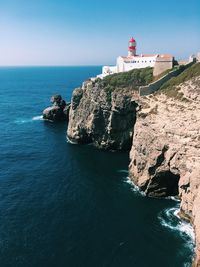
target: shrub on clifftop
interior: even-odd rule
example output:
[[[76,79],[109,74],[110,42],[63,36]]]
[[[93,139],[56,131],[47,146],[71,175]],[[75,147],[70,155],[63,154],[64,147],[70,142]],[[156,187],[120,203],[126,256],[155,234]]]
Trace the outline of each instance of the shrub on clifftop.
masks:
[[[116,89],[124,88],[133,89],[137,90],[139,86],[146,85],[153,81],[153,69],[149,67],[148,68],[136,69],[126,72],[119,73],[107,76],[102,80],[102,85],[103,83],[104,88],[110,91],[114,91]]]
[[[148,67],[146,68],[136,69],[130,70],[132,71],[118,73],[107,76],[102,80],[98,81],[102,86],[106,92],[107,94],[107,99],[110,103],[112,96],[112,92],[115,90],[125,89],[129,90],[133,90],[137,91],[140,85],[141,86],[146,85],[153,81],[153,68]]]

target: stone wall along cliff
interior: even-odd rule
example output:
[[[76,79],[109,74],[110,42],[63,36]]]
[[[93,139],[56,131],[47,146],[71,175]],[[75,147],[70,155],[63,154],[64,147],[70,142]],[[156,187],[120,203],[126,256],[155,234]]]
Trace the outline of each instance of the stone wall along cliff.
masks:
[[[139,91],[139,95],[142,96],[148,95],[153,93],[161,88],[164,83],[165,83],[173,77],[175,77],[179,75],[181,73],[186,69],[192,66],[195,62],[193,61],[188,63],[183,66],[180,66],[176,69],[174,69],[169,72],[163,76],[159,79],[154,82],[151,83],[145,86],[140,86]]]

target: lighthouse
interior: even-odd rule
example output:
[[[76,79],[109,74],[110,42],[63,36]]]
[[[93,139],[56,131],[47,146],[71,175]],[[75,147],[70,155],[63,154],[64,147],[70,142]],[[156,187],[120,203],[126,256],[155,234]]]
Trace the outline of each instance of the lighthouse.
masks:
[[[97,77],[101,78],[101,79],[108,75],[110,75],[116,73],[124,72],[129,71],[135,69],[147,68],[148,67],[154,68],[154,74],[155,72],[157,76],[158,75],[162,72],[173,67],[173,56],[168,54],[145,54],[137,55],[136,52],[136,40],[132,37],[131,37],[128,43],[128,55],[126,56],[118,56],[116,61],[116,65],[112,66],[103,66],[102,70],[102,74],[98,75]]]
[[[128,47],[128,57],[135,56],[136,54],[136,42],[134,38],[133,37],[129,40]]]

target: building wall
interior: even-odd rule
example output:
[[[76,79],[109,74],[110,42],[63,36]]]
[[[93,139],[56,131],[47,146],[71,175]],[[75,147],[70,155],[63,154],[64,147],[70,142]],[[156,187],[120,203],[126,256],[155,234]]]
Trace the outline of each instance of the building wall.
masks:
[[[157,60],[155,63],[153,73],[154,76],[157,76],[165,71],[169,69],[172,69],[173,67],[173,59],[169,60]]]
[[[107,75],[112,74],[117,72],[117,66],[103,66],[102,70],[102,74],[105,75]]]
[[[125,59],[121,57],[118,57],[117,60],[117,68],[118,72],[131,71],[129,70],[136,69],[150,67],[154,67],[156,60],[156,56],[150,57],[140,57],[136,56],[138,57],[132,57],[131,61]]]
[[[117,60],[116,64],[117,66],[117,72],[124,72],[125,70],[124,69],[123,58],[122,57],[118,57]]]
[[[154,68],[154,76],[156,76],[168,69],[171,69],[173,66],[173,58],[167,59],[167,60],[163,58],[158,58],[158,54],[157,55],[147,57],[143,56],[136,56],[131,58],[131,60],[128,58],[119,56],[117,59],[116,66],[103,66],[101,75],[98,75],[98,77],[102,78],[108,75],[116,73],[130,71],[130,70],[143,68],[150,67]]]

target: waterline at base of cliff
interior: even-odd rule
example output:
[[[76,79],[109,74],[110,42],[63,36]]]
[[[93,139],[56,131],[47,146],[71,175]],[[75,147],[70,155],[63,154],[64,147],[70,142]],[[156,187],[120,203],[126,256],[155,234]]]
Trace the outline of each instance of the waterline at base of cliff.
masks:
[[[103,80],[99,79],[87,81],[80,87],[73,91],[71,106],[69,114],[69,123],[67,132],[67,136],[79,144],[84,144],[91,143],[98,148],[106,150],[130,150],[129,176],[133,181],[147,196],[159,198],[165,197],[174,197],[179,196],[181,201],[180,206],[180,214],[181,218],[190,221],[194,226],[196,237],[196,256],[194,262],[194,266],[198,266],[200,259],[200,218],[198,210],[200,199],[199,168],[200,164],[199,159],[199,138],[200,120],[199,113],[195,111],[200,110],[199,101],[199,95],[200,63],[193,62],[187,68],[183,67],[181,72],[175,77],[167,81],[161,86],[157,92],[152,93],[152,91],[146,92],[146,96],[142,95],[140,89],[154,79],[151,68],[138,69],[107,76]]]
[[[65,100],[70,101],[72,90],[90,76],[94,76],[100,72],[100,67],[77,67],[43,68],[10,68],[0,69],[1,120],[0,137],[3,141],[0,145],[0,165],[1,169],[0,186],[0,208],[1,212],[0,237],[0,265],[5,267],[9,266],[20,267],[66,266],[75,267],[83,265],[89,267],[100,266],[119,267],[123,266],[150,267],[182,267],[187,263],[192,261],[191,255],[193,251],[190,247],[186,246],[187,242],[177,231],[171,231],[162,225],[158,217],[164,210],[176,207],[176,202],[170,199],[159,199],[147,198],[134,191],[132,185],[126,182],[128,169],[129,157],[127,152],[112,153],[98,150],[91,146],[83,145],[70,145],[66,139],[66,123],[57,124],[45,122],[39,118],[35,119],[49,103],[50,96],[59,92]],[[14,123],[18,120],[25,121],[25,123]]]

